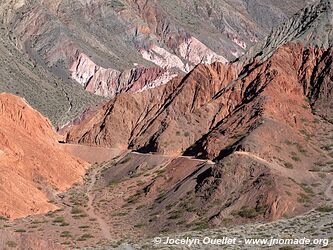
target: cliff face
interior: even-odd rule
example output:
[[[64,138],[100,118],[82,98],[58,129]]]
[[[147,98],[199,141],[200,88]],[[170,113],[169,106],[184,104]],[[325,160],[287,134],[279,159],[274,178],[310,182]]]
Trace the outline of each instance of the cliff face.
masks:
[[[48,211],[56,209],[56,207],[47,201],[51,198],[46,195],[52,190],[64,191],[76,182],[81,181],[87,164],[75,158],[62,150],[57,143],[57,135],[53,130],[48,120],[40,115],[37,111],[33,110],[23,99],[12,95],[4,93],[0,95],[0,175],[1,182],[0,187],[1,198],[0,205],[0,215],[11,219],[34,214],[44,213]]]
[[[206,159],[214,160],[217,164],[206,169],[201,175],[194,171],[196,183],[194,195],[198,207],[205,206],[207,200],[213,201],[226,194],[224,190],[231,188],[238,198],[230,197],[232,209],[224,207],[214,217],[218,223],[234,209],[239,209],[241,205],[252,204],[258,211],[265,207],[264,218],[279,218],[285,213],[290,214],[302,211],[302,205],[297,202],[297,194],[286,197],[281,186],[290,185],[299,193],[299,186],[294,184],[303,182],[310,183],[319,179],[311,172],[318,162],[330,162],[332,156],[321,150],[332,141],[329,135],[332,131],[332,61],[333,55],[330,29],[320,29],[330,24],[331,2],[322,0],[320,3],[303,10],[283,26],[274,31],[262,45],[261,51],[251,56],[252,50],[242,58],[233,63],[224,64],[219,62],[209,65],[199,65],[184,77],[175,78],[163,86],[140,93],[132,94],[123,94],[106,104],[94,115],[88,116],[77,125],[70,127],[67,136],[67,141],[133,149],[142,152],[158,152],[169,155],[183,155]],[[310,20],[308,27],[301,22],[305,17]],[[178,183],[187,187],[187,178]],[[291,185],[289,177],[297,180]],[[243,180],[242,186],[246,189],[240,188],[239,180]],[[188,191],[182,189],[180,196]],[[282,40],[271,39],[277,36]],[[229,203],[224,200],[221,206]],[[249,170],[253,178],[248,177]],[[324,131],[325,136],[317,131]],[[163,203],[166,207],[171,204]]]
[[[256,1],[233,1],[227,0],[215,2],[211,0],[199,1],[195,0],[183,1],[174,0],[170,1],[143,1],[121,0],[108,2],[102,1],[35,0],[35,1],[7,0],[0,3],[0,17],[7,35],[16,47],[26,54],[38,64],[46,68],[54,74],[64,79],[70,77],[82,85],[87,90],[96,94],[109,97],[121,92],[146,89],[146,81],[152,82],[149,87],[161,86],[177,74],[187,73],[196,65],[200,63],[225,62],[236,58],[255,42],[263,38],[271,28],[281,22],[308,2],[304,0],[295,1],[291,4],[287,1],[267,1],[255,9]]]

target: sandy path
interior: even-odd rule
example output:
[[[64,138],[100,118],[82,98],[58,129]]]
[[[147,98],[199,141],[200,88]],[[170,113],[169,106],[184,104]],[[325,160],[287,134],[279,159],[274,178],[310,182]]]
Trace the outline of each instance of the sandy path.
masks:
[[[109,240],[111,239],[111,237],[110,230],[108,225],[105,221],[100,215],[96,213],[94,208],[93,205],[94,200],[95,196],[92,192],[92,191],[97,179],[96,177],[99,173],[98,170],[100,169],[94,168],[91,175],[91,180],[87,188],[88,203],[87,204],[87,213],[90,217],[95,218],[97,222],[99,225],[104,237]],[[101,166],[104,167],[105,165]]]

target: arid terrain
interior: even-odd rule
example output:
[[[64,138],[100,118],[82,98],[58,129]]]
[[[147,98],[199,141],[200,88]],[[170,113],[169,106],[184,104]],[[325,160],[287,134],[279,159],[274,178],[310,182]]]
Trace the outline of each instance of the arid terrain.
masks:
[[[333,35],[333,4],[331,0],[309,1],[271,1],[241,0],[131,1],[5,0],[0,2],[0,58],[3,62],[0,73],[0,98],[0,249],[222,249],[211,245],[182,246],[157,244],[153,237],[182,237],[293,238],[327,239],[327,245],[289,246],[246,245],[243,241],[224,249],[329,249],[333,247]]]

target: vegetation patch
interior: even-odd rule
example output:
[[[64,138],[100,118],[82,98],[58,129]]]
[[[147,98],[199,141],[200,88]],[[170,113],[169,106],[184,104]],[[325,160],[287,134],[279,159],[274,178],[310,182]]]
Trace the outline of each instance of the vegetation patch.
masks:
[[[319,207],[316,209],[316,210],[323,213],[333,212],[333,207],[330,205],[324,205]]]
[[[11,248],[15,248],[17,245],[18,244],[14,241],[8,241],[7,240],[6,245]]]
[[[245,206],[241,208],[241,209],[237,214],[241,217],[246,218],[250,218],[248,219],[254,218],[261,214],[265,211],[265,207],[261,207],[251,208]]]
[[[60,237],[67,238],[68,238],[72,237],[71,233],[68,231],[63,231],[60,235]]]
[[[293,169],[293,164],[289,163],[290,162],[286,162],[285,161],[284,166],[289,169]]]

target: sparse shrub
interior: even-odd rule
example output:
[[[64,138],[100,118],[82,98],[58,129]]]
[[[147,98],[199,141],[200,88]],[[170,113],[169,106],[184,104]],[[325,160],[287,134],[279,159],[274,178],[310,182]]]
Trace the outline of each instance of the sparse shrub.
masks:
[[[129,196],[131,197],[127,198],[126,202],[130,204],[132,203],[136,203],[137,201],[140,197],[139,195],[132,195],[134,196]]]
[[[284,166],[289,169],[293,169],[293,164],[289,163],[290,162],[286,162],[285,161]]]
[[[325,178],[326,176],[326,174],[324,173],[318,173],[318,176],[321,178]]]
[[[17,232],[22,233],[27,231],[24,229],[16,229],[15,232]]]
[[[279,250],[291,250],[295,249],[291,246],[282,246],[284,247],[280,247]]]
[[[84,214],[81,214],[73,215],[73,218],[76,219],[80,219],[88,216],[89,215],[82,213]]]
[[[73,207],[71,211],[71,214],[79,214],[83,213],[83,210],[77,207]]]
[[[8,241],[7,240],[6,245],[11,248],[15,248],[17,245],[18,244],[14,241]]]
[[[68,231],[63,231],[60,235],[60,237],[67,238],[72,237],[71,233]]]
[[[199,222],[195,223],[195,227],[194,230],[199,230],[199,231],[207,229],[209,226],[210,225],[206,222],[202,221],[203,222]]]
[[[120,164],[124,164],[130,161],[131,159],[131,157],[127,157],[123,159],[118,163]]]
[[[129,213],[125,212],[116,212],[110,215],[114,216],[125,216]]]
[[[52,221],[55,223],[64,223],[65,222],[65,218],[61,216],[62,217],[57,217]]]
[[[300,193],[299,196],[298,201],[301,203],[306,203],[310,202],[310,198],[305,194],[304,193]]]
[[[330,150],[333,146],[333,145],[329,144],[331,145],[326,145],[320,148],[324,149],[322,150],[330,151]]]
[[[255,208],[251,208],[243,207],[238,213],[239,216],[246,218],[255,218],[258,214]]]
[[[314,193],[311,187],[310,187],[303,185],[302,184],[302,188],[306,193],[310,194],[314,194]]]
[[[301,160],[300,159],[298,156],[292,156],[291,159],[297,162]]]
[[[84,241],[88,239],[92,238],[94,237],[90,234],[84,234],[82,235],[76,240],[80,241]]]
[[[287,140],[285,140],[285,144],[290,145],[294,144],[290,141],[288,140]]]
[[[164,175],[162,174],[166,172],[166,170],[164,169],[160,169],[155,172],[157,175],[158,176]]]
[[[173,220],[175,219],[179,219],[181,217],[182,213],[182,211],[177,210],[173,210],[175,211],[170,212],[170,216],[167,218]]]
[[[112,187],[116,185],[121,181],[118,180],[111,180],[108,184],[109,187]]]
[[[9,219],[5,217],[3,217],[5,216],[0,216],[0,221],[7,221]]]
[[[325,213],[328,212],[332,212],[333,211],[333,207],[330,205],[325,205],[321,206],[315,210],[317,211]]]
[[[313,172],[320,172],[321,170],[321,168],[317,166],[316,166],[312,169],[308,171]]]

